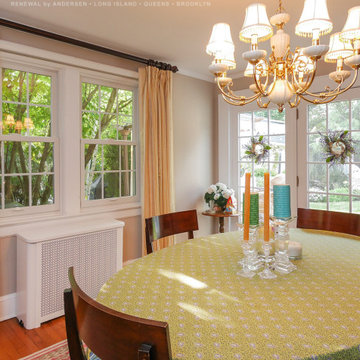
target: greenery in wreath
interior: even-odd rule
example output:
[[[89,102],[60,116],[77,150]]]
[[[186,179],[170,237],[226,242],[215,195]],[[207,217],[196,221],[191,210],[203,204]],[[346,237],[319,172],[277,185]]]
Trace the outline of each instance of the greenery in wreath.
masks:
[[[226,206],[227,202],[230,197],[234,196],[234,190],[230,188],[229,188],[224,184],[219,182],[214,185],[210,185],[210,186],[204,196],[205,202],[209,205],[210,205],[210,201],[214,200],[214,205],[220,207],[218,208],[224,209]]]
[[[247,159],[254,160],[256,164],[260,162],[261,163],[262,162],[268,157],[271,146],[264,141],[264,137],[260,135],[257,139],[256,137],[251,137],[250,142],[250,143],[243,146],[245,150],[245,155],[243,158]]]
[[[326,162],[331,165],[338,164],[344,164],[350,157],[355,151],[354,145],[354,141],[351,137],[348,131],[331,131],[327,134],[320,133],[320,141],[323,147],[324,154],[326,158]]]

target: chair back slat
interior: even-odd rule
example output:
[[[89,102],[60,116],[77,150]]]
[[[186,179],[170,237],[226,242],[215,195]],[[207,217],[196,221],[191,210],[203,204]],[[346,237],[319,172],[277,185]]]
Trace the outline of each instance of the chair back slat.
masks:
[[[193,239],[194,235],[193,231],[198,230],[198,223],[197,214],[196,210],[190,210],[186,211],[165,214],[145,219],[145,228],[146,236],[147,254],[153,252],[152,242],[168,236],[188,232],[188,239]]]
[[[84,293],[77,284],[73,275],[73,269],[69,268],[69,278],[71,285],[71,290],[66,290],[66,296],[64,292],[65,310],[69,310],[69,301],[72,300],[76,316],[75,318],[78,335],[74,337],[74,332],[68,334],[68,341],[70,356],[71,360],[84,360],[81,356],[76,339],[81,339],[97,356],[103,360],[128,359],[146,359],[147,355],[152,360],[167,360],[171,359],[171,351],[168,326],[167,322],[162,322],[144,319],[118,312],[107,307],[97,302]],[[67,327],[74,319],[69,318],[70,313],[65,312]],[[77,350],[73,350],[73,346],[76,346]],[[146,348],[150,349],[146,355]],[[70,299],[69,293],[72,295]]]
[[[332,231],[337,232],[360,236],[360,215],[356,214],[319,210],[298,208],[297,225],[298,228],[302,228],[322,230]]]

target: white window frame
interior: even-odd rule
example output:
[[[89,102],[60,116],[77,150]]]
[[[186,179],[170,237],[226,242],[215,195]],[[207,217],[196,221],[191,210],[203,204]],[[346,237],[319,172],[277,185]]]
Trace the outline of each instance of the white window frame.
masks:
[[[81,207],[85,208],[113,206],[115,204],[136,203],[140,201],[140,163],[139,159],[140,155],[139,144],[139,128],[137,98],[137,88],[125,82],[109,76],[105,79],[97,73],[92,76],[87,76],[83,74],[80,79],[80,115],[79,119],[81,143],[81,183],[80,187],[81,191]],[[135,192],[135,196],[122,196],[113,198],[90,200],[85,200],[85,175],[84,152],[85,144],[93,144],[95,143],[101,145],[116,145],[120,146],[125,145],[135,145],[135,157],[136,163],[134,173],[135,171],[135,181],[136,187]],[[132,130],[132,140],[99,139],[82,139],[82,106],[81,102],[82,98],[82,88],[81,86],[83,82],[94,84],[102,86],[112,87],[123,90],[128,90],[133,92],[133,107]],[[120,175],[120,182],[122,170],[120,169],[117,171]]]
[[[36,221],[62,219],[87,216],[94,214],[104,214],[117,218],[123,218],[141,215],[140,190],[140,184],[137,180],[137,198],[120,201],[109,199],[108,204],[97,204],[93,206],[82,207],[81,200],[81,120],[81,77],[88,77],[101,79],[106,82],[111,81],[137,89],[138,80],[138,72],[124,69],[117,67],[54,52],[6,41],[0,39],[0,62],[2,66],[12,68],[16,67],[31,72],[39,72],[43,71],[56,73],[57,84],[52,94],[56,101],[56,105],[53,109],[54,129],[52,136],[56,136],[58,152],[54,152],[54,167],[57,163],[58,173],[54,175],[57,188],[55,193],[58,197],[56,207],[52,205],[45,211],[40,210],[48,205],[32,207],[30,211],[26,208],[20,208],[6,209],[6,213],[0,213],[0,226],[4,226],[4,229],[12,229],[12,225],[18,225]],[[140,180],[140,148],[139,155],[136,160],[137,175]],[[135,115],[137,119],[137,107]]]
[[[224,101],[220,94],[218,97],[218,121],[219,165],[218,180],[228,185],[237,191],[238,185],[238,113],[243,112],[252,112],[262,110],[258,106],[256,102],[243,106],[234,106],[229,104]],[[297,186],[296,172],[297,168],[296,147],[297,142],[296,137],[296,110],[286,107],[285,132],[285,156],[286,178],[286,183],[291,186],[291,211],[294,216],[297,212]],[[236,229],[235,223],[237,219],[229,221],[228,231]],[[236,92],[238,95],[251,96],[251,93],[247,90]],[[275,109],[272,103],[268,109]],[[242,201],[239,197],[238,204]]]
[[[38,214],[58,211],[60,207],[60,188],[59,184],[60,178],[59,145],[59,141],[57,125],[57,73],[51,68],[42,65],[38,66],[29,65],[13,61],[2,60],[1,63],[1,71],[5,68],[44,75],[51,76],[51,102],[50,106],[51,118],[51,137],[41,136],[36,136],[17,134],[10,134],[6,135],[0,134],[0,140],[2,143],[6,141],[12,141],[32,143],[35,142],[46,142],[53,143],[54,179],[53,188],[54,186],[54,204],[42,205],[31,205],[31,196],[29,200],[29,206],[23,207],[5,208],[5,196],[2,197],[2,207],[0,211],[0,217],[9,217],[14,215],[19,216],[31,214]],[[31,160],[30,156],[31,152],[29,150],[29,173],[20,174],[12,174],[12,176],[27,176],[40,175],[31,171]],[[3,172],[5,162],[4,153],[4,144],[1,147],[1,168]],[[2,188],[4,188],[5,178],[10,177],[7,173],[2,179]],[[3,120],[2,106],[0,108],[0,116]],[[2,102],[2,85],[0,90],[1,104]],[[29,105],[28,100],[24,105]],[[43,175],[47,175],[47,173],[40,173]],[[32,189],[29,189],[31,195]]]

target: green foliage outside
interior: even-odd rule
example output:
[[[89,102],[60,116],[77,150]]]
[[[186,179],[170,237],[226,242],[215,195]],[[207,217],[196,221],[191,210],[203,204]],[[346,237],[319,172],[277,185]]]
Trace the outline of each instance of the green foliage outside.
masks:
[[[4,149],[4,168],[0,174],[5,177],[5,185],[1,195],[5,197],[5,207],[29,206],[31,200],[31,206],[52,204],[54,200],[53,179],[54,175],[53,142],[34,142],[4,141],[2,145]],[[30,73],[8,69],[2,69],[2,91],[3,135],[17,133],[24,135],[47,137],[51,136],[51,77],[38,74]],[[34,129],[26,129],[24,125],[22,129],[16,130],[14,126],[7,126],[6,121],[7,115],[12,115],[15,121],[21,121],[23,125],[25,118],[32,118]],[[31,176],[29,172],[41,174]],[[31,158],[29,161],[29,151],[31,151]],[[29,189],[31,185],[31,197]]]
[[[82,135],[84,139],[100,139],[123,140],[132,141],[133,101],[133,93],[130,91],[87,83],[82,83]],[[135,195],[134,191],[135,187],[135,145],[103,145],[89,142],[91,143],[85,145],[85,150],[84,159],[86,172],[85,181],[85,199],[90,200],[123,196],[130,196]]]

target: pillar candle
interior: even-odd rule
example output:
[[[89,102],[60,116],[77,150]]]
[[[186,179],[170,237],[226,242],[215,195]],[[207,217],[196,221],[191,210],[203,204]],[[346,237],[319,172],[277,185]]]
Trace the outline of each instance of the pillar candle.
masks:
[[[273,200],[274,198],[273,205],[274,210],[273,214],[275,218],[281,218],[285,219],[291,217],[290,194],[290,185],[274,185],[273,188]]]
[[[269,177],[269,173],[264,173],[264,241],[269,241],[269,202],[270,198]]]
[[[245,195],[244,214],[244,240],[247,241],[249,240],[249,235],[250,215],[250,180],[251,174],[246,172],[245,177]]]

